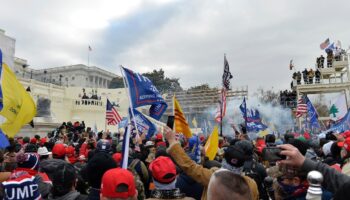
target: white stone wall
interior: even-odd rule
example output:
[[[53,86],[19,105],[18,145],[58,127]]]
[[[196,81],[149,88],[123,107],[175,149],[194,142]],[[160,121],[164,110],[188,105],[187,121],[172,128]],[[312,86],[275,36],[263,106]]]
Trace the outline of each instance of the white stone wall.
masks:
[[[51,110],[53,123],[57,124],[66,121],[85,121],[86,125],[93,128],[96,122],[98,130],[100,131],[105,129],[105,120],[106,100],[107,98],[112,102],[120,106],[116,108],[122,117],[126,117],[129,104],[127,94],[125,89],[97,89],[98,93],[98,96],[101,96],[101,101],[102,105],[76,105],[76,101],[81,100],[82,92],[83,87],[63,87],[47,83],[43,83],[35,80],[25,79],[20,78],[21,82],[25,88],[30,86],[31,90],[31,94],[35,102],[36,102],[39,97],[45,97],[51,99]],[[113,132],[117,131],[117,126],[107,126],[107,129]],[[91,96],[93,88],[85,88],[87,95]],[[26,136],[31,129],[27,127],[22,131]],[[48,131],[46,130],[42,130],[32,129],[32,130],[42,134],[40,131]]]
[[[3,55],[3,62],[5,62],[13,71],[14,69],[14,64],[15,46],[15,39],[5,35],[5,32],[2,30],[0,30],[0,47],[2,51]]]

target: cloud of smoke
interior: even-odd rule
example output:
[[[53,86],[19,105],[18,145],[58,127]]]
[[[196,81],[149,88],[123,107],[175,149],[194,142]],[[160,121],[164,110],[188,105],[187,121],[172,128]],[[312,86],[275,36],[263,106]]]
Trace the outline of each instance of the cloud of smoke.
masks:
[[[274,105],[271,103],[264,103],[260,101],[257,97],[249,97],[246,102],[247,102],[247,108],[251,109],[253,108],[258,110],[262,119],[263,123],[269,127],[267,131],[272,134],[273,132],[283,134],[287,131],[293,129],[294,125],[294,122],[291,109],[287,108],[283,108],[282,106],[278,105]],[[242,103],[242,99],[234,99],[227,102],[226,114],[223,121],[223,136],[233,136],[234,132],[231,126],[233,123],[239,130],[240,124],[244,124],[244,120],[240,111],[239,107]],[[212,107],[207,109],[207,111],[212,118],[212,123],[214,123],[214,117],[217,109],[216,107]],[[256,134],[249,134],[252,135],[258,135]]]

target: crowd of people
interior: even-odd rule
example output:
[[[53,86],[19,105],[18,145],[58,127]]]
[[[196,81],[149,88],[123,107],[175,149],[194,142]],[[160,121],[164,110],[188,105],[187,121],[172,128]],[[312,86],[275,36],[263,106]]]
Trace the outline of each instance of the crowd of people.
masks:
[[[313,84],[314,82],[318,84],[319,82],[320,84],[321,73],[318,68],[314,71],[311,67],[308,71],[306,68],[301,72],[299,70],[298,72],[294,72],[292,76],[293,80],[292,85],[292,87],[295,86],[294,84],[300,85],[302,82],[302,80],[303,78],[304,84]]]
[[[289,132],[282,134],[281,138],[271,134],[250,141],[243,124],[239,129],[233,126],[232,133],[226,133],[219,140],[217,153],[214,159],[210,160],[205,156],[204,145],[207,139],[202,135],[195,135],[190,138],[179,137],[169,127],[164,127],[164,132],[155,135],[147,140],[145,134],[130,139],[130,145],[127,169],[121,168],[123,161],[123,133],[100,132],[96,134],[82,122],[72,123],[68,122],[51,132],[45,137],[36,136],[31,138],[27,137],[10,138],[10,146],[0,151],[1,170],[0,175],[0,196],[4,199],[55,199],[60,200],[93,199],[113,200],[128,199],[206,199],[210,200],[239,199],[245,200],[292,199],[306,199],[307,192],[310,185],[307,179],[307,173],[315,169],[323,174],[322,191],[322,199],[347,199],[350,192],[350,131],[341,134],[327,133],[325,138],[318,139],[316,135],[308,133],[295,133]]]
[[[283,90],[285,91],[280,91],[280,96],[279,94],[280,100],[280,105],[282,105],[284,107],[288,107],[292,108],[296,107],[297,103],[297,94],[295,90],[287,91],[289,90]]]

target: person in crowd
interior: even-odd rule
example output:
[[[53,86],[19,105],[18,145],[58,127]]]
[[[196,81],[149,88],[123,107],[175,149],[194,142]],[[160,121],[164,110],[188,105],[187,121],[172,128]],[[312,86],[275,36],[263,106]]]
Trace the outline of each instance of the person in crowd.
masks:
[[[154,186],[155,184],[155,188],[151,193],[151,198],[149,199],[187,199],[189,200],[194,198],[192,198],[186,197],[184,193],[181,193],[180,189],[176,188],[176,178],[177,176],[176,167],[172,160],[169,157],[161,156],[157,158],[150,164],[149,169],[152,175]]]
[[[321,72],[320,72],[318,68],[315,72],[315,83],[320,83]]]
[[[302,75],[300,71],[298,71],[297,74],[296,78],[297,82],[297,85],[300,85],[301,83]]]
[[[319,62],[320,64],[318,68],[324,68],[324,61],[325,59],[322,54],[319,58]]]
[[[289,144],[287,144],[278,146],[282,149],[281,154],[287,156],[287,159],[280,161],[280,164],[287,166],[296,168],[306,173],[307,173],[313,170],[316,170],[323,174],[323,180],[322,184],[323,188],[330,192],[334,194],[334,200],[344,200],[349,198],[350,192],[350,176],[341,173],[327,165],[321,162],[316,162],[306,158],[301,154],[297,148]]]
[[[94,154],[92,158],[90,159],[89,160],[86,166],[81,172],[83,176],[83,178],[87,181],[89,186],[90,186],[89,191],[88,199],[91,200],[97,200],[100,198],[100,194],[101,180],[104,173],[108,170],[117,167],[116,163],[110,154],[105,152],[99,152]]]
[[[47,148],[44,146],[43,147],[39,147],[37,153],[38,153],[40,157],[40,161],[42,161],[48,159],[49,159],[49,157],[52,153],[53,152],[49,152]]]
[[[252,195],[251,195],[249,186],[243,177],[232,172],[228,170],[222,169],[220,169],[213,173],[213,174],[210,178],[209,184],[208,186],[207,199],[210,200],[224,200],[231,199],[250,200],[252,199]]]
[[[168,150],[167,150],[169,154],[183,171],[192,178],[204,186],[204,190],[202,195],[202,199],[207,199],[207,191],[210,178],[212,175],[218,168],[207,169],[202,166],[197,164],[188,157],[185,152],[177,141],[176,142],[175,133],[169,128],[165,126],[165,135],[167,140],[169,144]],[[246,158],[244,154],[237,146],[233,145],[234,146],[229,146],[225,152],[225,158],[222,164],[222,168],[227,169],[237,174],[242,174],[243,165],[246,160]],[[246,176],[242,176],[245,180],[249,186],[250,191],[252,195],[252,199],[257,200],[259,195],[258,192],[258,188],[254,180]]]
[[[77,190],[76,192],[77,176],[76,171],[73,165],[66,162],[61,162],[60,164],[56,165],[56,169],[50,174],[50,178],[52,182],[52,186],[53,186],[48,199],[51,200],[84,200],[88,198],[86,197],[88,196],[80,194]]]
[[[303,76],[304,84],[308,84],[309,83],[308,72],[306,68],[304,69],[306,70],[302,71]]]
[[[308,80],[309,84],[313,84],[313,81],[315,74],[313,70],[314,69],[310,69],[308,72],[308,76],[309,82]]]
[[[66,148],[64,144],[62,143],[57,143],[53,146],[52,153],[52,157],[56,159],[60,159],[65,160],[66,150]]]
[[[101,200],[137,200],[138,192],[136,188],[135,178],[131,172],[125,169],[117,168],[112,168],[114,169],[110,169],[104,173],[102,178],[101,185]]]
[[[332,63],[334,58],[333,53],[334,52],[330,49],[328,49],[326,50],[327,56],[327,67],[330,68],[332,67]]]

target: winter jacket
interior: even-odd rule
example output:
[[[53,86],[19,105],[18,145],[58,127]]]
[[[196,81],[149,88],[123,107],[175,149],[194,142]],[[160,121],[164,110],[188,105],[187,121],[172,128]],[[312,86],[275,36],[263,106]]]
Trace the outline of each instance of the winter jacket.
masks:
[[[201,197],[203,190],[203,186],[198,183],[190,177],[184,173],[182,173],[177,177],[176,182],[176,187],[180,189],[181,191],[181,192],[185,193],[187,197],[191,197],[197,200],[201,199]]]
[[[175,144],[170,145],[167,151],[183,171],[197,182],[204,186],[204,189],[202,195],[202,200],[206,200],[207,198],[207,192],[210,179],[211,175],[217,170],[220,168],[215,168],[207,169],[202,166],[197,164],[189,158],[179,143],[175,143]],[[257,186],[254,180],[246,176],[242,176],[246,181],[251,191],[252,197],[253,200],[257,200],[259,199],[259,195]]]
[[[332,168],[327,165],[320,162],[316,162],[308,159],[305,159],[301,169],[306,172],[311,172],[309,171],[315,170],[319,171],[323,176],[324,179],[322,185],[325,189],[333,193],[334,193],[345,183],[350,181],[350,176],[348,176],[339,172]]]
[[[181,193],[180,189],[176,188],[178,189],[168,190],[157,190],[152,191],[151,198],[148,198],[148,200],[166,199],[169,200],[194,200],[194,199],[190,197],[186,197],[185,194]]]
[[[78,192],[76,191],[72,191],[60,197],[55,197],[51,196],[50,195],[48,199],[51,200],[85,200],[88,198],[84,195],[82,195]]]

